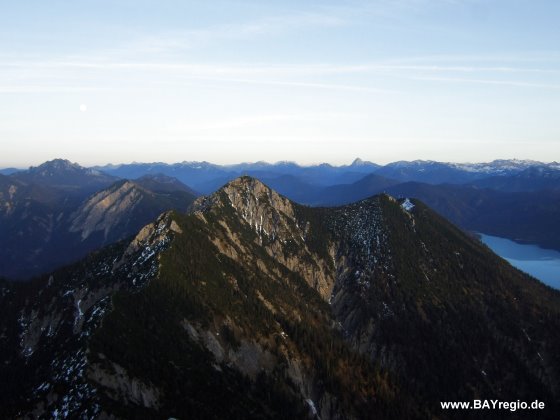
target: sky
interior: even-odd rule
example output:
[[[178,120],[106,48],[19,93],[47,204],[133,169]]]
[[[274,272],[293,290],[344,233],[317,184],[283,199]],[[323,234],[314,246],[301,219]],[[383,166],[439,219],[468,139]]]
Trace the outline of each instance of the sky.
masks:
[[[218,163],[291,160],[304,164],[327,162],[344,165],[357,157],[379,163],[401,160],[427,159],[457,162],[479,162],[502,158],[532,159],[548,162],[560,159],[560,4],[555,0],[478,0],[256,1],[120,0],[16,1],[0,0],[0,167],[24,167],[55,158],[66,158],[86,166],[104,163],[206,161]]]

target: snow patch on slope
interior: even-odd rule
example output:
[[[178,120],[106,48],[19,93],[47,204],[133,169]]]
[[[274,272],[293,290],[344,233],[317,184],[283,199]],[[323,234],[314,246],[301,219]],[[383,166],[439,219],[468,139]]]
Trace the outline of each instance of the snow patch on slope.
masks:
[[[402,204],[401,205],[402,208],[406,211],[410,212],[415,206],[409,199],[410,198],[406,198]]]

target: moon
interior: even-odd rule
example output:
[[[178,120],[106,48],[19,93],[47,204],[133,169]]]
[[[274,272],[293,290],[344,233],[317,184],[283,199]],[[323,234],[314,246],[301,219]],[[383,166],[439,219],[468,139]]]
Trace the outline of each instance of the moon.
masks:
[[[87,106],[86,104],[82,104],[79,106],[79,110],[82,112],[86,112],[87,110]]]

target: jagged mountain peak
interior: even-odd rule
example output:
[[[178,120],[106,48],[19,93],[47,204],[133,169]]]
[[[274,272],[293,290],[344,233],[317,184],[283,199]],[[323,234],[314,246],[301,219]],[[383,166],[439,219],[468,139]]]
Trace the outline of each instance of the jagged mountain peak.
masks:
[[[281,196],[272,189],[256,178],[248,176],[241,176],[226,184],[220,191],[224,192],[231,198],[240,195],[247,199],[249,196],[259,197],[264,194],[270,198],[280,198]],[[288,200],[285,197],[284,200]]]
[[[197,199],[193,205],[192,210],[197,211],[202,211],[214,205],[230,205],[235,209],[241,212],[244,218],[259,206],[267,205],[283,211],[288,214],[293,215],[292,204],[290,200],[282,196],[259,180],[249,176],[241,176],[229,182],[213,194]]]
[[[521,167],[527,167],[537,165],[542,165],[542,162],[537,161],[528,159],[520,159],[514,158],[510,159],[496,159],[489,163],[498,166],[509,166],[513,165]]]
[[[114,177],[95,169],[87,168],[81,166],[64,159],[55,159],[46,162],[36,167],[31,167],[27,170],[14,173],[11,177],[27,183],[50,186],[67,190],[81,190],[81,192],[86,194],[109,185],[118,179]]]
[[[45,162],[35,167],[33,166],[28,169],[29,173],[41,176],[54,176],[52,175],[68,172],[81,172],[86,173],[87,169],[83,167],[78,164],[65,159],[56,159],[49,161]]]
[[[305,208],[280,195],[257,179],[247,176],[242,176],[230,182],[210,196],[197,198],[189,210],[206,223],[216,223],[226,229],[228,240],[216,240],[215,245],[227,255],[249,260],[253,260],[258,253],[244,249],[239,250],[234,246],[228,247],[227,243],[238,243],[240,236],[246,238],[252,246],[256,246],[308,280],[310,286],[316,290],[325,301],[329,298],[334,282],[331,264],[332,256],[328,253],[333,251],[332,245],[327,239],[318,247],[308,241],[311,229],[311,225],[305,214]],[[323,250],[320,256],[316,248]],[[304,258],[304,263],[299,258]]]
[[[172,211],[166,211],[159,216],[156,221],[147,225],[142,228],[129,244],[120,260],[118,261],[113,269],[117,268],[124,263],[129,256],[134,254],[143,249],[149,251],[156,248],[165,246],[169,241],[169,235],[184,233],[172,217]]]
[[[349,165],[349,168],[351,168],[354,170],[373,170],[379,168],[380,166],[370,161],[364,160],[358,157]]]
[[[270,235],[274,238],[278,237],[280,226],[288,224],[285,219],[289,219],[292,224],[296,219],[294,204],[288,199],[282,196],[259,180],[249,176],[243,176],[230,181],[215,193],[209,196],[198,198],[193,204],[191,211],[205,212],[209,211],[218,212],[232,209],[246,222],[257,231],[259,235],[263,234]]]
[[[245,175],[234,179],[226,184],[221,189],[246,188],[253,189],[258,188],[260,189],[264,187],[270,189],[266,185],[256,178],[249,176]]]
[[[49,167],[61,169],[74,168],[79,168],[86,169],[76,163],[74,163],[67,159],[57,158],[55,159],[45,162],[38,166],[38,168],[44,168]]]
[[[52,176],[56,174],[71,173],[80,173],[90,175],[99,176],[104,174],[100,171],[84,167],[76,163],[66,159],[57,158],[43,163],[36,167],[30,167],[28,172],[44,176]]]

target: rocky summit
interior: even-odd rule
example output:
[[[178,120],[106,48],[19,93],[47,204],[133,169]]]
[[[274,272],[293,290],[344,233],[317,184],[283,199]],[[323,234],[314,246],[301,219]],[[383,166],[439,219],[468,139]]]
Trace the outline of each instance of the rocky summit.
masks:
[[[28,283],[0,283],[0,408],[3,417],[94,418],[300,418],[304,419],[453,418],[457,411],[443,411],[439,401],[470,401],[480,399],[543,401],[547,407],[537,414],[543,418],[555,418],[560,402],[560,294],[517,270],[417,200],[380,195],[339,208],[311,208],[294,203],[251,177],[240,177],[209,196],[196,199],[187,213],[166,212],[141,230],[133,240],[122,241],[89,255],[85,260]],[[467,418],[481,413],[465,411],[460,414]]]

